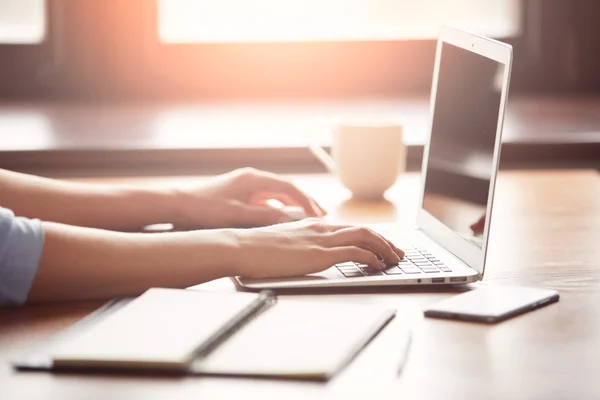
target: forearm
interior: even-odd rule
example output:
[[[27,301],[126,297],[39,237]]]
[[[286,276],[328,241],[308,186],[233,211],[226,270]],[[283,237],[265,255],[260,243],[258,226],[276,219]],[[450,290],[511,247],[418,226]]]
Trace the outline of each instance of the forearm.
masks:
[[[17,215],[49,221],[73,225],[122,230],[136,230],[147,224],[169,222],[173,219],[171,212],[174,208],[169,204],[170,198],[167,193],[144,188],[92,185],[48,179],[6,171],[0,169],[0,205],[12,209]]]
[[[235,274],[233,268],[236,263],[233,259],[239,251],[231,231],[219,230],[173,233],[145,234],[123,233],[45,223],[45,242],[40,265],[29,296],[29,302],[102,298],[138,294],[151,287],[169,287],[182,288],[214,279]]]

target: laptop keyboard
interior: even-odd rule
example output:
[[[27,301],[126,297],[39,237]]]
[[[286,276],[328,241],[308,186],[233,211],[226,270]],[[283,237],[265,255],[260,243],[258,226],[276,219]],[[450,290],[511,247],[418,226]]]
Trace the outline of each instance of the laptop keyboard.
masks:
[[[433,273],[448,273],[453,271],[426,249],[418,246],[405,245],[401,247],[405,252],[405,258],[396,265],[388,267],[382,271],[371,268],[364,264],[350,262],[334,265],[344,276],[348,278],[370,276],[380,276],[391,275]]]

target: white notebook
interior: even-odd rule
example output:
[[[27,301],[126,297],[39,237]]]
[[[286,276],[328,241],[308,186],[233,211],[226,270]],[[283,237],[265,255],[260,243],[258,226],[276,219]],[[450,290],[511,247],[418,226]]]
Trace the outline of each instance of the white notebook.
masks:
[[[239,375],[315,379],[328,379],[345,366],[383,327],[394,315],[394,311],[383,307],[326,301],[275,299],[272,293],[222,293],[156,288],[127,303],[115,303],[104,308],[63,334],[44,350],[15,363],[18,369],[116,369],[170,371],[193,374]]]

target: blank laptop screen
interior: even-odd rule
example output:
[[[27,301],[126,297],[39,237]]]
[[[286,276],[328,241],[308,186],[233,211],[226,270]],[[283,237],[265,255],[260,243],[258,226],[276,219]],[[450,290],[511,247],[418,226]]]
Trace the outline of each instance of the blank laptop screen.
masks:
[[[426,211],[463,238],[481,248],[485,224],[485,216],[491,177],[494,172],[493,158],[500,107],[505,65],[494,60],[447,43],[443,43],[440,63],[431,134],[422,206]]]

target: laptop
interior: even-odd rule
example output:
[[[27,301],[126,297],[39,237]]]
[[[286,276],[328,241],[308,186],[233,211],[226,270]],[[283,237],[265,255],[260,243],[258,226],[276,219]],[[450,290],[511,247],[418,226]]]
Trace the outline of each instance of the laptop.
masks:
[[[259,279],[235,278],[242,287],[254,289],[403,285],[426,285],[464,284],[481,280],[484,274],[496,177],[500,158],[501,138],[512,63],[512,49],[509,45],[487,38],[450,28],[443,28],[438,39],[431,95],[430,133],[424,151],[422,169],[422,185],[416,229],[403,233],[399,228],[388,225],[371,227],[384,235],[407,253],[405,259],[398,264],[380,271],[352,262],[336,265],[320,273],[289,278]]]

